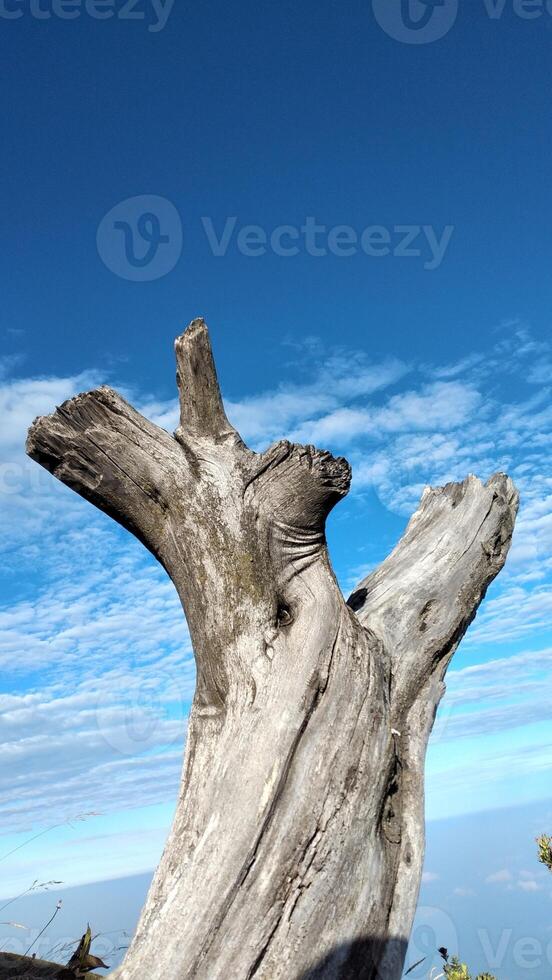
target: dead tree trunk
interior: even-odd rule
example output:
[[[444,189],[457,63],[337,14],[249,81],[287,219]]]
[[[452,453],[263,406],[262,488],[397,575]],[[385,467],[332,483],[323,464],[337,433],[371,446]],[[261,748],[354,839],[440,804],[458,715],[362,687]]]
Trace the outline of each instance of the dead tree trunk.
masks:
[[[250,980],[399,978],[417,899],[423,856],[424,824],[424,758],[447,667],[488,586],[505,562],[517,510],[517,492],[508,477],[498,474],[485,485],[471,475],[462,483],[427,490],[395,552],[344,601],[329,562],[324,531],[328,511],[349,491],[350,467],[343,458],[283,441],[259,455],[249,450],[225,416],[205,323],[196,319],[176,342],[181,419],[174,438],[139,415],[117,393],[106,387],[75,397],[49,417],[36,420],[29,433],[28,453],[61,480],[134,533],[162,563],[178,590],[189,625],[197,664],[197,687],[190,719],[182,786],[174,823],[134,940],[123,966],[113,976],[121,980]]]

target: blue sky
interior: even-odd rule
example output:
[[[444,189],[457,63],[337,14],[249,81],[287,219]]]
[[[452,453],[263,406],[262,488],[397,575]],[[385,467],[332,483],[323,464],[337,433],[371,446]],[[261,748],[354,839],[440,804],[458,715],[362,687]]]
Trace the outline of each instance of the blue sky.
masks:
[[[0,8],[4,166],[0,190],[4,228],[0,395],[1,693],[0,858],[36,833],[53,829],[2,860],[0,893],[8,898],[38,880],[62,879],[66,887],[149,872],[157,860],[174,806],[195,668],[185,626],[172,584],[139,544],[24,457],[24,434],[32,419],[84,388],[109,382],[160,424],[174,428],[176,412],[172,340],[195,315],[208,318],[229,415],[254,449],[285,436],[345,453],[354,466],[353,492],[333,513],[328,533],[334,563],[345,592],[386,555],[399,536],[425,485],[507,469],[522,492],[522,506],[511,557],[454,660],[428,757],[429,846],[424,894],[437,887],[436,906],[453,916],[454,888],[484,895],[488,876],[505,873],[487,910],[494,928],[531,898],[542,933],[551,920],[550,885],[523,850],[552,810],[550,693],[552,585],[552,430],[550,308],[550,117],[548,88],[552,17],[547,8],[478,0],[448,5],[449,28],[443,37],[415,44],[390,36],[397,25],[368,1],[188,5],[176,0],[161,30],[153,4],[136,4],[132,21],[122,17],[123,3],[113,0],[113,18],[99,21],[80,4],[76,19],[63,19],[54,0],[33,4],[8,0]],[[492,813],[498,839],[516,842],[502,859],[474,848],[473,814]],[[467,884],[447,861],[438,828],[451,827],[465,857]],[[508,977],[524,976],[528,969],[514,962]]]

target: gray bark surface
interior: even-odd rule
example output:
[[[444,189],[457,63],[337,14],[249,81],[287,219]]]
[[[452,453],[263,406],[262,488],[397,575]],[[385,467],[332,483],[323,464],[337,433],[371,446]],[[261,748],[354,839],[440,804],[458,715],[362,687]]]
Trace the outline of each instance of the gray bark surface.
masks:
[[[397,979],[401,972],[419,889],[424,847],[424,758],[447,667],[489,584],[505,563],[519,500],[510,478],[498,473],[485,485],[472,476],[460,484],[427,490],[401,541],[380,568],[363,580],[346,603],[330,565],[324,532],[327,513],[350,489],[349,463],[308,446],[279,442],[260,455],[249,450],[225,416],[205,322],[196,319],[176,342],[181,418],[174,438],[143,418],[114,391],[104,387],[76,397],[30,428],[27,452],[61,480],[134,533],[160,561],[175,584],[188,621],[197,664],[197,686],[190,718],[181,790],[173,826],[131,948],[113,980],[229,980]]]

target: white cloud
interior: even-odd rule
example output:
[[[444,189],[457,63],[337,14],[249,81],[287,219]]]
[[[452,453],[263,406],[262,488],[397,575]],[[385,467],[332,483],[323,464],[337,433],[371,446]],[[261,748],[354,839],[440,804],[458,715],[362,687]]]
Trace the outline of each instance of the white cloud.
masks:
[[[519,880],[517,884],[518,888],[524,891],[529,892],[536,892],[542,890],[542,886],[534,880]]]
[[[440,876],[433,872],[428,871],[424,871],[422,875],[422,882],[425,884],[433,883],[439,880]]]
[[[428,758],[427,811],[432,818],[494,809],[502,801],[515,799],[519,804],[549,797],[549,774],[552,767],[552,738],[546,736],[538,725],[516,733],[487,733],[485,738],[474,739],[472,746],[468,747],[452,740],[430,746]]]
[[[537,585],[532,588],[517,586],[506,588],[498,595],[488,601],[479,616],[469,638],[469,643],[476,644],[503,642],[506,638],[510,640],[523,638],[530,634],[547,631],[552,618],[552,585]]]
[[[479,353],[470,355],[452,364],[438,367],[430,366],[426,368],[428,374],[437,379],[449,379],[465,373],[476,366],[482,363],[485,359],[484,355]]]
[[[274,391],[240,400],[226,399],[226,407],[229,418],[246,440],[250,440],[255,448],[282,437],[299,438],[299,432],[305,432],[305,442],[310,442],[317,425],[334,434],[325,438],[343,437],[349,441],[350,425],[357,432],[362,430],[363,411],[346,407],[347,403],[383,390],[399,381],[408,371],[407,366],[398,360],[386,361],[380,364],[372,364],[361,354],[347,356],[331,357],[317,368],[315,380],[300,384],[283,385]]]
[[[36,415],[47,413],[67,398],[98,383],[98,378],[89,373],[67,378],[21,380],[0,385],[0,410],[4,414],[0,447],[0,538],[10,557],[11,573],[31,578],[20,599],[0,608],[0,666],[10,678],[11,693],[0,695],[0,810],[3,834],[64,820],[79,810],[110,810],[171,800],[178,786],[187,711],[195,683],[195,670],[182,609],[174,589],[163,571],[135,540],[48,475],[24,454],[26,431]]]
[[[306,421],[291,431],[290,437],[293,441],[322,444],[340,442],[349,443],[359,436],[379,441],[390,434],[405,432],[447,431],[461,426],[481,404],[482,398],[478,391],[470,385],[457,382],[437,382],[425,386],[419,391],[410,391],[392,396],[384,406],[363,409],[341,407],[315,420]]]
[[[65,378],[24,379],[4,382],[0,387],[0,413],[6,424],[0,429],[0,447],[8,446],[20,450],[24,444],[28,427],[36,416],[51,412],[54,406],[73,396],[78,392],[92,387],[99,382],[95,372],[83,372],[83,373]]]
[[[513,876],[511,872],[507,869],[502,869],[495,872],[486,877],[485,882],[490,884],[499,883],[497,884],[508,883],[513,880]]]
[[[535,871],[521,870],[519,872],[519,878],[525,880],[533,880],[537,877]]]
[[[548,360],[538,362],[531,368],[528,374],[528,381],[533,384],[549,384],[552,377],[552,361]]]

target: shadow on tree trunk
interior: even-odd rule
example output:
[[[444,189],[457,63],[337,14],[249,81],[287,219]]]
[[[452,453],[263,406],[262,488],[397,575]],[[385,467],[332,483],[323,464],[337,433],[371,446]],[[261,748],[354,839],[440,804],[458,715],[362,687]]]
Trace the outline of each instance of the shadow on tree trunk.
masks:
[[[301,973],[297,980],[334,980],[338,977],[342,980],[377,980],[379,973],[379,967],[385,954],[388,958],[392,950],[398,963],[403,963],[406,954],[407,942],[403,939],[390,939],[385,942],[378,938],[367,937],[363,939],[358,939],[348,944],[342,944],[335,947],[321,960],[316,963],[305,972]]]

